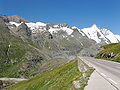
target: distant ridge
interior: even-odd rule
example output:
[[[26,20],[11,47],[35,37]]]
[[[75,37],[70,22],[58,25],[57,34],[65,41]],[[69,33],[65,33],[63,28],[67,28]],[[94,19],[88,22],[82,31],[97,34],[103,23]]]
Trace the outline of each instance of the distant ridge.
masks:
[[[27,23],[31,22],[25,19],[20,16],[14,15],[8,16],[4,15],[0,15],[0,19],[1,17],[5,22],[9,22],[12,21],[18,23],[24,22]]]

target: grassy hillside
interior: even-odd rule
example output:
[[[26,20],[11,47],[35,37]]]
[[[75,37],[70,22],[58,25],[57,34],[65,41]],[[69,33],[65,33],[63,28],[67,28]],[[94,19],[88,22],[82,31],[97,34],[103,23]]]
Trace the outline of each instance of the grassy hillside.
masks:
[[[74,61],[70,61],[70,62],[63,65],[57,68],[43,74],[35,77],[29,80],[25,81],[23,81],[17,84],[7,88],[6,90],[68,90],[72,89],[70,90],[75,90],[74,86],[73,86],[72,82],[76,80],[81,80],[81,82],[82,88],[79,90],[83,90],[85,85],[88,83],[86,83],[88,79],[87,77],[86,80],[82,78],[80,77],[82,77],[82,73],[80,72],[79,71],[77,67],[77,60],[72,60]],[[90,72],[86,72],[88,77],[90,76],[90,75],[93,70],[88,71]]]
[[[97,54],[96,58],[100,58],[114,61],[119,62],[120,62],[120,43],[112,43],[114,44],[105,45],[100,48],[103,48],[102,52],[101,50],[100,53]]]
[[[0,25],[0,79],[1,77],[16,78],[28,78],[33,76],[37,74],[40,74],[49,70],[52,68],[57,67],[57,65],[61,64],[65,62],[64,60],[57,59],[53,60],[49,60],[45,57],[47,57],[47,54],[44,53],[32,45],[32,43],[30,46],[30,43],[24,41],[20,38],[11,34],[9,29],[6,27],[2,25]]]
[[[0,45],[0,52],[1,50],[0,57],[0,70],[1,74],[0,72],[0,77],[4,76],[4,77],[8,75],[9,76],[15,76],[12,74],[8,74],[10,75],[6,74],[9,72],[7,71],[11,71],[10,73],[14,70],[18,68],[13,68],[15,69],[11,68],[12,65],[14,67],[16,65],[17,65],[18,62],[20,62],[20,60],[22,61],[21,59],[25,60],[22,58],[24,54],[25,54],[28,47],[26,45],[26,43],[25,43],[20,39],[17,37],[15,37],[9,33],[9,29],[5,27],[1,26],[0,27],[0,42],[1,40]]]

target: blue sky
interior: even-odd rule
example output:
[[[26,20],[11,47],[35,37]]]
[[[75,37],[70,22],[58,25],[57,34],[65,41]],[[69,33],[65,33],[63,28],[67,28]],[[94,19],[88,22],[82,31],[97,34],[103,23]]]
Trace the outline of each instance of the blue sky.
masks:
[[[73,25],[74,25],[80,28],[88,27],[92,25],[93,24],[97,24],[98,26],[106,28],[111,30],[113,33],[118,34],[120,35],[120,0],[0,0],[0,14],[5,15],[18,15],[23,17],[28,20],[35,22],[37,21],[41,21],[47,23],[65,23],[72,26]]]

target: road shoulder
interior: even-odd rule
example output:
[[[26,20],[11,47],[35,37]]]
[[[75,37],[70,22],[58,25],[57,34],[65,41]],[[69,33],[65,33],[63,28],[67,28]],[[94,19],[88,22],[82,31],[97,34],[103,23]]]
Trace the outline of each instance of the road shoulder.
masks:
[[[88,82],[88,84],[85,88],[84,90],[117,90],[107,81],[95,70],[92,74]]]

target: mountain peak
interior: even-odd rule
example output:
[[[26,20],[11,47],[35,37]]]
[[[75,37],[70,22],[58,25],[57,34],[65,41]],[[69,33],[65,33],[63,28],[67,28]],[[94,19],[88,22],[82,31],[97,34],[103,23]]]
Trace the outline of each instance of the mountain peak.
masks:
[[[90,27],[94,28],[98,28],[99,27],[95,24],[94,24]]]

